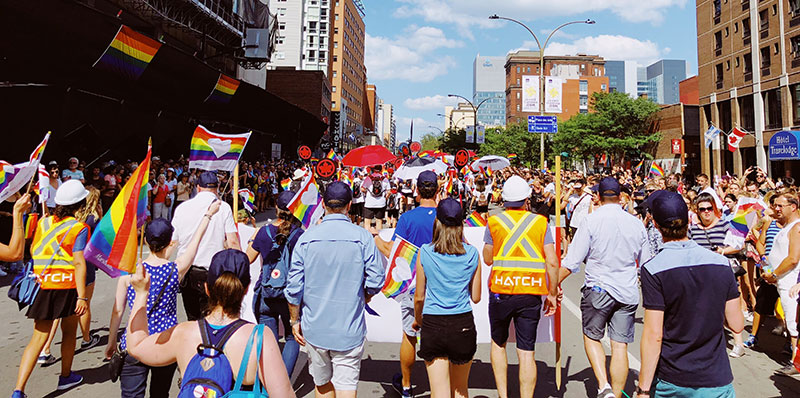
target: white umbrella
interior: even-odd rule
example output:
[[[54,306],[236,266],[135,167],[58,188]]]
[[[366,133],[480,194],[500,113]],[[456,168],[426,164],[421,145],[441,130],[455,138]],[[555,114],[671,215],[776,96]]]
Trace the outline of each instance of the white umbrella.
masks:
[[[438,159],[432,158],[416,158],[402,165],[395,171],[394,176],[395,177],[402,180],[416,180],[419,174],[427,170],[440,174],[444,173],[448,168],[447,164]]]
[[[482,157],[471,164],[472,170],[478,170],[481,168],[485,169],[489,169],[493,171],[500,170],[506,167],[510,167],[510,161],[506,158],[501,156],[493,155],[488,155]]]

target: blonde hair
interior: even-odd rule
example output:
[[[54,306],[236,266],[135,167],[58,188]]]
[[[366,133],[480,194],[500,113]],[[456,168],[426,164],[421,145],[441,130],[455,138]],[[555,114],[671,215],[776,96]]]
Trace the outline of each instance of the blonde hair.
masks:
[[[434,246],[434,251],[441,254],[458,255],[466,254],[463,244],[464,237],[463,234],[463,225],[461,224],[457,226],[446,226],[436,219],[434,225],[432,242]]]
[[[76,212],[75,218],[79,221],[85,223],[90,215],[94,215],[97,222],[102,218],[103,213],[100,201],[100,192],[97,188],[90,186],[86,188],[89,192],[88,196],[86,197],[84,206]]]

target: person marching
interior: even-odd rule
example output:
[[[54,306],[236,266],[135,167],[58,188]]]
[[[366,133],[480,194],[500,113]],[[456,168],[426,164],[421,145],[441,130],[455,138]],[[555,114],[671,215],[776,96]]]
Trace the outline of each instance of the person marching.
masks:
[[[585,262],[585,281],[582,288],[581,308],[585,350],[598,382],[598,398],[619,398],[625,385],[628,373],[627,344],[634,342],[634,331],[635,313],[639,302],[638,273],[637,264],[642,264],[650,255],[647,233],[641,221],[620,207],[621,186],[615,178],[607,177],[600,181],[598,191],[602,205],[585,217],[572,242],[560,270],[560,282],[571,274],[580,272],[580,265]],[[607,328],[612,350],[610,368],[611,384],[606,372],[606,356],[601,341]]]
[[[489,318],[492,341],[491,350],[491,362],[498,393],[501,398],[508,398],[506,343],[508,339],[510,321],[514,321],[519,368],[520,397],[529,398],[533,396],[536,383],[535,345],[538,325],[542,309],[542,295],[547,295],[544,305],[545,317],[554,314],[557,306],[558,286],[555,282],[558,276],[558,260],[553,239],[545,217],[531,213],[529,207],[530,187],[524,179],[518,176],[512,176],[503,185],[502,196],[506,210],[489,218],[484,238],[485,245],[483,251],[484,262],[492,267],[489,279]]]

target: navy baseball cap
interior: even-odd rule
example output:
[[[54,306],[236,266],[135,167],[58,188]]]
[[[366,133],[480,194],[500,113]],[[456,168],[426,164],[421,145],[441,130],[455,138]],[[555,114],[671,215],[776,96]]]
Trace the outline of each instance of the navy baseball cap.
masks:
[[[611,177],[605,177],[600,181],[599,186],[599,191],[602,196],[619,196],[621,192],[621,187],[619,183],[615,178]]]
[[[277,208],[281,210],[288,211],[288,206],[291,201],[294,197],[295,193],[289,190],[285,190],[280,193],[277,198],[276,201]]]
[[[209,171],[205,171],[200,174],[199,178],[197,183],[199,187],[208,188],[214,188],[218,186],[219,181],[217,175],[213,172]]]
[[[464,216],[462,206],[458,201],[452,198],[446,198],[438,203],[436,210],[436,218],[443,224],[447,226],[457,226],[463,224]]]
[[[419,187],[427,185],[432,185],[434,186],[438,184],[438,179],[436,173],[430,170],[426,170],[419,174],[417,178],[417,186]]]
[[[165,247],[169,245],[172,239],[174,229],[170,223],[163,218],[156,218],[148,223],[145,232],[146,243],[154,247]]]
[[[654,221],[661,226],[667,226],[675,220],[682,220],[684,224],[688,224],[688,208],[683,197],[678,193],[669,191],[659,190],[651,194],[652,199],[648,206],[650,208]]]
[[[227,249],[217,253],[212,257],[207,276],[207,282],[208,286],[213,286],[218,278],[225,272],[231,272],[239,279],[246,288],[249,286],[251,280],[250,275],[250,262],[246,253],[236,249]]]
[[[348,185],[339,181],[335,181],[328,185],[324,193],[323,199],[326,206],[334,208],[340,208],[347,205],[352,199],[352,191]]]

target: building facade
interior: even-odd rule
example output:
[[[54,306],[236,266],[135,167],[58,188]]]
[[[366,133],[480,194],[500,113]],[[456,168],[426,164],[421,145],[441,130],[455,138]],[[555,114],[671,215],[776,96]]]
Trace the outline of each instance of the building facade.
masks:
[[[457,107],[449,106],[445,106],[445,131],[446,131],[452,128],[457,130],[464,129],[475,124],[475,114],[471,105],[467,103],[458,103]]]
[[[383,145],[388,149],[393,152],[396,150],[396,122],[394,118],[393,109],[392,105],[384,102],[382,99],[378,99],[378,105],[376,127],[376,133],[382,137]]]
[[[687,77],[685,60],[660,60],[646,67],[645,78],[648,85],[648,98],[659,104],[674,104],[679,103],[680,99],[679,90],[679,83]]]
[[[505,57],[495,56],[482,56],[478,54],[473,63],[473,104],[478,107],[477,117],[479,124],[492,127],[505,125]]]
[[[327,75],[330,61],[331,19],[332,10],[331,5],[332,0],[270,0],[270,6],[275,14],[278,21],[275,51],[272,55],[268,68],[273,69],[280,67],[293,67],[299,70],[314,70],[321,71]]]
[[[605,65],[605,73],[609,80],[609,92],[623,92],[634,98],[638,97],[637,86],[638,88],[637,73],[637,64],[633,61],[628,61],[606,60]]]
[[[366,68],[364,62],[364,47],[365,37],[364,10],[361,0],[331,0],[333,4],[333,18],[332,55],[330,67],[330,76],[332,95],[332,131],[338,128],[346,147],[358,146],[358,137],[364,133],[364,110],[366,102]]]
[[[703,172],[720,176],[726,172],[741,175],[744,168],[754,165],[771,170],[773,175],[783,175],[785,167],[797,168],[796,162],[768,162],[765,146],[773,134],[783,129],[796,129],[800,124],[800,113],[798,109],[798,95],[800,91],[800,2],[785,0],[749,0],[741,1],[703,0],[697,2],[698,60],[698,84],[700,111],[700,130],[705,131],[712,124],[726,133],[736,126],[750,133],[741,141],[739,150],[732,153],[727,150],[726,137],[720,133],[709,149],[704,144],[701,149]]]
[[[330,84],[323,71],[306,71],[296,70],[292,67],[280,67],[270,71],[267,75],[267,91],[272,93],[316,116],[320,120],[326,121],[330,118],[331,106],[331,93]]]
[[[559,77],[563,79],[562,92],[562,112],[556,115],[561,120],[565,120],[579,113],[587,113],[589,109],[589,100],[594,92],[608,92],[609,79],[605,74],[605,60],[600,56],[580,54],[576,56],[545,56],[544,60],[545,76]],[[507,56],[505,65],[506,83],[506,124],[514,124],[526,121],[528,116],[538,114],[538,112],[522,112],[522,88],[521,83],[523,76],[539,76],[539,53],[532,51],[518,51]]]

